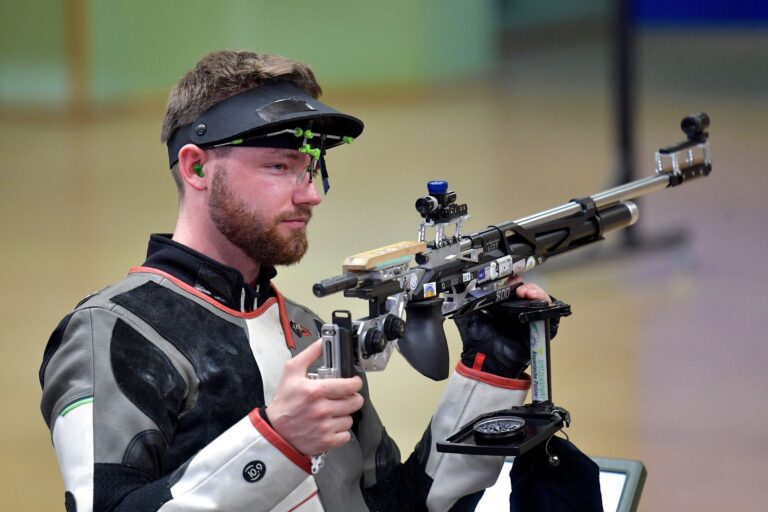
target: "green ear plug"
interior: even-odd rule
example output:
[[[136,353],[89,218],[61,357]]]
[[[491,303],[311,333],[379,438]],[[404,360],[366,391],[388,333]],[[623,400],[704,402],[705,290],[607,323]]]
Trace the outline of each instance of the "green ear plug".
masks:
[[[204,177],[203,166],[200,164],[198,163],[193,165],[193,169],[198,176],[200,177]]]

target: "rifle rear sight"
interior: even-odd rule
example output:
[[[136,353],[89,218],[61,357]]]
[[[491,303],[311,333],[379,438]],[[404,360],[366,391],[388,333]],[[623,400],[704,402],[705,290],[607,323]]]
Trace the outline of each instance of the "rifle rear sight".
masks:
[[[457,197],[455,191],[448,191],[448,181],[438,180],[428,181],[427,186],[429,195],[418,199],[415,204],[415,208],[424,220],[419,228],[419,241],[425,241],[426,227],[435,227],[436,232],[435,241],[429,244],[431,248],[438,248],[458,242],[461,237],[461,228],[464,220],[469,218],[467,204],[456,204]],[[455,225],[455,233],[451,236],[446,236],[445,228],[450,225]]]
[[[444,193],[437,192],[429,185],[436,183],[444,183],[447,189],[447,182],[443,181],[437,182],[433,181],[428,183],[428,189],[430,195],[418,199],[415,204],[416,209],[424,219],[434,222],[447,222],[467,214],[468,209],[466,204],[455,204],[457,197],[455,191],[448,191]]]

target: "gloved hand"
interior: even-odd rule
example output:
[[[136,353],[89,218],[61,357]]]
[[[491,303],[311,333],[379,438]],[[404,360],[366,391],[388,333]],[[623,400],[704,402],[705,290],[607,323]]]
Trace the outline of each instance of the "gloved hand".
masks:
[[[528,325],[520,323],[518,319],[506,312],[503,304],[497,304],[487,308],[455,319],[463,344],[461,359],[465,366],[502,377],[516,379],[521,377],[530,363],[530,334]],[[516,289],[517,298],[550,302],[550,298],[542,288],[532,284],[523,284]],[[553,337],[557,330],[557,321],[550,324],[550,336]]]
[[[530,363],[530,334],[527,327],[514,318],[510,318],[502,312],[498,306],[493,306],[487,310],[481,310],[454,319],[459,331],[463,344],[461,359],[464,365],[488,373],[507,378],[520,378]]]

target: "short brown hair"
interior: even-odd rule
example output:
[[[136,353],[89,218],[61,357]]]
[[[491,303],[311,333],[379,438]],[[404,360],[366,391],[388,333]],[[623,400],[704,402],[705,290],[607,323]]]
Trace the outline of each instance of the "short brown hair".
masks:
[[[213,106],[223,100],[274,79],[280,79],[294,82],[314,98],[318,98],[322,91],[312,71],[306,64],[277,55],[263,54],[245,51],[225,50],[206,54],[192,70],[188,71],[174,87],[169,96],[161,134],[161,142],[166,143],[176,129],[191,124],[194,120]]]
[[[280,79],[295,83],[316,99],[323,93],[312,71],[306,64],[277,55],[264,54],[246,51],[223,50],[207,54],[189,71],[181,79],[171,90],[168,100],[161,133],[161,142],[166,144],[176,129],[190,124],[202,114],[219,102],[271,80]],[[178,189],[180,200],[183,196],[183,186],[176,163],[172,168],[172,175]]]

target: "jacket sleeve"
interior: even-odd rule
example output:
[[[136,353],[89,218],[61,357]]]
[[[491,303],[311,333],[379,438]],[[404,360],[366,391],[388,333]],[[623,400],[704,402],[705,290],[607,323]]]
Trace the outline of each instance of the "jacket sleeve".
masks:
[[[364,486],[367,500],[371,509],[380,511],[413,510],[445,511],[456,510],[474,509],[473,495],[494,484],[500,473],[505,457],[441,453],[436,451],[436,443],[444,440],[465,424],[481,414],[523,404],[530,386],[529,379],[511,379],[498,377],[466,366],[459,362],[447,385],[432,419],[422,439],[406,462],[402,464],[382,464],[379,457],[377,464],[389,468],[389,472],[380,474],[373,485]]]
[[[215,438],[177,468],[168,466],[169,449],[177,422],[195,400],[196,377],[193,370],[168,355],[173,347],[163,346],[148,333],[146,325],[105,308],[92,307],[78,310],[63,320],[49,340],[40,374],[43,391],[41,410],[48,424],[66,489],[65,501],[67,512],[124,511],[289,510],[303,503],[310,504],[318,500],[316,484],[310,473],[310,460],[296,451],[276,433],[255,409]]]

